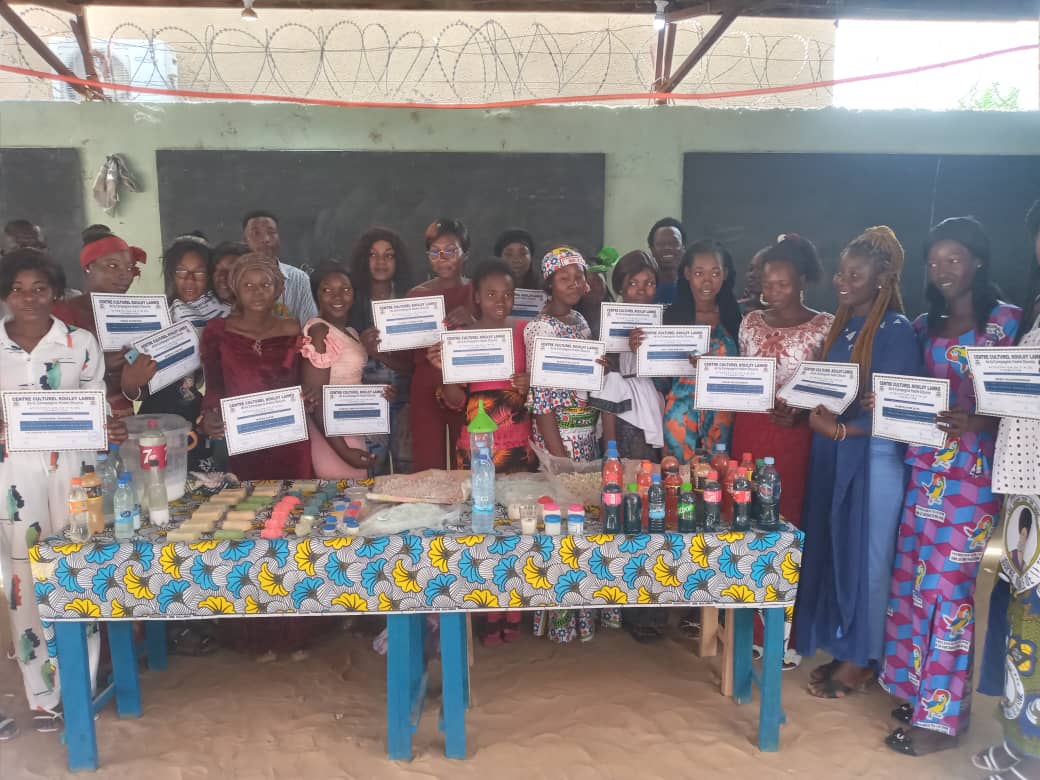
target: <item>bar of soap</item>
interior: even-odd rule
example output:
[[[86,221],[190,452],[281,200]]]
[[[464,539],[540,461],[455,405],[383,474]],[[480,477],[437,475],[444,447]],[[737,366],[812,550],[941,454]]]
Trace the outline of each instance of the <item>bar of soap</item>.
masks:
[[[252,519],[240,518],[225,518],[222,525],[222,529],[231,530],[248,531],[252,529],[253,522]]]
[[[183,530],[189,530],[198,533],[207,533],[212,532],[215,526],[215,521],[195,521],[189,520],[180,525],[179,528]]]
[[[222,529],[214,532],[213,534],[215,539],[222,540],[240,540],[244,538],[244,531],[235,529]]]
[[[197,533],[190,529],[184,529],[183,527],[168,532],[166,537],[169,542],[183,541],[194,541],[200,538],[201,534]]]
[[[203,504],[194,510],[191,514],[191,518],[207,518],[218,519],[223,516],[229,507],[223,505],[207,504]]]
[[[278,494],[282,489],[282,482],[266,482],[264,483],[255,483],[252,492],[252,496],[263,496],[272,497]]]

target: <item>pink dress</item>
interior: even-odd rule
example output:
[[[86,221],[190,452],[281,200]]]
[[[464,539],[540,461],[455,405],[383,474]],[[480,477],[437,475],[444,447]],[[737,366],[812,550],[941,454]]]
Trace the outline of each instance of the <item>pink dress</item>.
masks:
[[[346,333],[319,318],[312,318],[304,326],[301,353],[315,368],[330,370],[328,385],[362,385],[362,373],[368,359],[367,353],[353,328],[348,328]],[[308,422],[313,467],[316,477],[323,479],[356,479],[368,477],[367,470],[354,467],[343,461],[327,441],[321,428],[309,417]],[[319,353],[314,347],[309,334],[311,328],[320,323],[329,328],[325,338],[325,353]],[[344,436],[348,447],[367,450],[364,436]]]

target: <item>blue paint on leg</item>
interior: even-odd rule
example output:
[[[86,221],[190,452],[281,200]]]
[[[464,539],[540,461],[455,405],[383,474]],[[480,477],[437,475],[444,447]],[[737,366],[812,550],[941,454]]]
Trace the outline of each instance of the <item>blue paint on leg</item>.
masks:
[[[127,718],[141,717],[142,712],[141,697],[133,635],[133,624],[129,622],[110,622],[107,626],[113,673],[117,711],[120,717]]]
[[[167,645],[167,630],[165,621],[150,621],[145,621],[145,642],[149,669],[156,671],[162,671],[166,669],[168,664]]]
[[[441,651],[442,673],[443,728],[445,736],[445,753],[448,758],[462,759],[466,758],[466,726],[465,721],[466,699],[466,669],[467,665],[466,634],[466,615],[462,613],[447,613],[441,616]]]
[[[55,621],[54,627],[65,724],[65,737],[68,755],[68,766],[71,771],[96,770],[98,766],[98,756],[85,628],[83,623],[63,621]]]
[[[734,620],[733,675],[733,700],[739,704],[745,704],[751,702],[752,688],[752,647],[754,612],[750,609],[732,609],[727,611],[726,620]]]
[[[387,616],[387,734],[387,745],[388,755],[391,760],[412,760],[412,729],[410,724],[411,702],[411,688],[413,641],[412,616],[405,614]]]
[[[765,752],[776,752],[779,748],[779,733],[782,716],[781,699],[781,681],[784,651],[784,626],[785,610],[781,608],[764,609],[764,646],[762,666],[761,700],[759,718],[759,749]]]

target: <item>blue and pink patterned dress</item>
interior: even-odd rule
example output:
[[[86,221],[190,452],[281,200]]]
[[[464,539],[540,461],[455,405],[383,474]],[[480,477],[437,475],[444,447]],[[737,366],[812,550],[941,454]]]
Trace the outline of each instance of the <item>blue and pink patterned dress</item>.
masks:
[[[978,569],[1001,504],[990,488],[995,435],[987,431],[968,432],[942,449],[914,446],[907,449],[907,463],[912,466],[900,525],[885,630],[885,654],[880,679],[883,689],[913,705],[912,726],[952,735],[965,731],[969,725],[974,643],[974,591]],[[1012,346],[1019,326],[1021,309],[1001,302],[991,312],[984,331],[973,330],[951,339],[928,334],[925,314],[913,323],[923,348],[924,374],[950,380],[950,405],[974,413],[975,399],[967,361],[967,346]]]

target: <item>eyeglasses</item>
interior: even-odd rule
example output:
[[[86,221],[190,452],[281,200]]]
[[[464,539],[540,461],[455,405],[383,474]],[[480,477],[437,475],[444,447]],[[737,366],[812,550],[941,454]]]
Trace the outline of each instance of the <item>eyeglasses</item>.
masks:
[[[426,254],[431,261],[439,258],[449,260],[456,258],[462,254],[461,250],[455,247],[451,248],[438,250],[429,250]]]
[[[190,278],[196,281],[202,282],[207,279],[207,271],[202,270],[198,271],[190,271],[186,269],[177,269],[174,273],[175,277],[180,280],[186,280]]]

